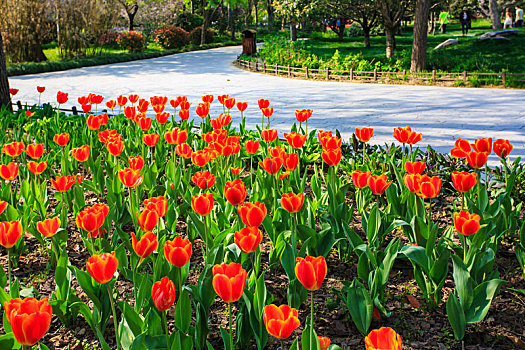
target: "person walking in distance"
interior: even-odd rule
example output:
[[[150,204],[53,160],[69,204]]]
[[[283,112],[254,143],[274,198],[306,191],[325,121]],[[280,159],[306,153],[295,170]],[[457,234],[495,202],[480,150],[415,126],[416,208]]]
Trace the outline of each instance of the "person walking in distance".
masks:
[[[460,13],[459,18],[460,23],[462,28],[462,33],[463,35],[467,35],[468,33],[469,26],[471,19],[470,11],[466,8],[468,7],[464,7],[462,12]]]
[[[442,11],[439,16],[441,33],[444,34],[446,34],[446,27],[449,22],[449,18],[450,16],[448,12],[446,11]]]
[[[523,27],[523,23],[524,11],[519,6],[515,6],[516,14],[516,16],[515,27],[519,27],[517,28]]]
[[[507,8],[506,11],[506,17],[504,23],[504,29],[507,29],[512,28],[513,24],[512,17],[511,9],[509,8]]]

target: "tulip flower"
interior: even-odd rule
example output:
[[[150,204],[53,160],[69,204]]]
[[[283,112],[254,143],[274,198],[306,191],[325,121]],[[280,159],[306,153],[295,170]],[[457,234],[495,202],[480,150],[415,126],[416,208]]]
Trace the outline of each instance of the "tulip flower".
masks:
[[[72,157],[78,161],[79,162],[85,162],[89,158],[90,152],[90,145],[84,145],[84,146],[73,148],[71,152],[72,152]]]
[[[488,158],[488,154],[484,152],[472,151],[468,153],[467,154],[467,160],[470,166],[475,169],[479,169],[483,167],[487,162]]]
[[[204,95],[202,96],[202,100],[204,103],[208,103],[211,104],[212,103],[214,99],[214,95]]]
[[[362,142],[365,143],[369,141],[373,136],[374,132],[374,130],[373,128],[369,128],[363,127],[365,128],[355,128],[355,134],[358,139]]]
[[[210,189],[215,183],[215,175],[212,174],[208,171],[205,171],[201,172],[197,172],[193,175],[191,179],[196,185],[198,187],[202,190]]]
[[[269,143],[275,140],[278,136],[278,131],[273,129],[265,129],[261,131],[261,136],[263,140]]]
[[[41,93],[40,94],[44,92],[46,88],[41,86],[37,86],[37,92]]]
[[[179,145],[185,142],[186,142],[187,138],[188,138],[188,134],[186,130],[182,130],[177,127],[165,133],[165,139],[168,144],[172,144]]]
[[[242,180],[236,179],[231,182],[230,181],[226,182],[224,191],[224,195],[227,200],[231,205],[236,206],[242,204],[245,200],[247,193],[246,188]]]
[[[243,170],[243,168],[241,167],[230,167],[230,170],[233,175],[239,175]]]
[[[512,151],[513,147],[508,140],[501,139],[497,139],[494,143],[493,145],[493,149],[495,153],[498,157],[505,158],[506,158],[511,151]]]
[[[134,232],[131,233],[132,239],[132,246],[135,253],[139,256],[141,261],[149,256],[153,252],[158,248],[158,240],[155,234],[151,232],[146,232],[137,242],[137,238]]]
[[[240,112],[244,112],[247,108],[248,106],[248,102],[237,102],[236,107],[237,105],[237,107]]]
[[[466,140],[464,139],[458,138],[455,143],[455,147],[450,151],[451,155],[455,158],[466,158],[467,154],[471,151],[471,147],[470,143]]]
[[[87,262],[87,269],[90,274],[97,283],[104,284],[110,281],[115,273],[117,269],[118,265],[118,259],[116,258],[116,254],[114,251],[110,253],[103,253],[98,255],[94,255],[89,258]]]
[[[182,144],[177,145],[176,150],[177,155],[178,155],[183,158],[191,158],[193,151],[191,147],[191,146],[186,143],[182,143]]]
[[[159,216],[156,210],[152,210],[147,208],[145,210],[140,213],[136,213],[137,217],[137,221],[139,225],[144,232],[148,232],[153,230],[157,225],[159,220]]]
[[[286,339],[292,334],[292,332],[300,326],[300,322],[298,318],[298,312],[297,310],[286,305],[277,306],[273,304],[271,304],[264,307],[263,316],[263,320],[266,328],[269,334],[281,340]]]
[[[189,119],[189,110],[187,109],[181,109],[178,114],[182,121],[185,121]]]
[[[265,99],[259,99],[258,101],[258,105],[260,109],[267,108],[269,107],[269,102],[270,104],[269,100]]]
[[[295,153],[283,153],[281,159],[282,157],[283,163],[283,168],[287,171],[285,172],[290,172],[296,169],[299,164],[299,156]]]
[[[215,291],[221,299],[227,303],[231,303],[239,300],[243,293],[246,284],[247,274],[246,270],[243,269],[240,264],[234,263],[229,264],[215,265],[212,270],[213,275],[213,279],[212,283]]]
[[[0,222],[0,245],[8,249],[13,247],[18,241],[21,237],[23,232],[22,231],[23,229],[21,223],[18,221],[11,221],[9,222]]]
[[[195,110],[196,114],[200,117],[202,118],[206,118],[209,114],[210,105],[207,103],[199,103]]]
[[[422,140],[422,135],[423,134],[412,131],[410,126],[405,126],[407,127],[398,127],[394,128],[393,137],[399,142],[403,144],[408,144],[412,145]]]
[[[199,167],[204,167],[211,160],[210,153],[205,150],[202,150],[194,152],[191,155],[191,159],[193,164]]]
[[[467,211],[463,210],[458,213],[454,213],[454,226],[457,231],[461,234],[465,236],[469,236],[475,234],[480,228],[480,216],[476,214],[472,214]]]
[[[296,213],[300,211],[304,202],[304,193],[295,194],[293,193],[286,193],[282,195],[281,200],[281,206],[286,210],[291,213]]]
[[[191,197],[191,205],[193,209],[198,215],[202,216],[206,216],[210,214],[213,208],[214,201],[213,196],[214,195],[210,193],[208,194],[205,193],[200,195],[195,195]]]
[[[143,134],[143,143],[149,147],[155,147],[159,140],[160,136],[160,135],[154,133],[152,134]]]
[[[46,298],[39,301],[32,297],[28,297],[24,299],[14,298],[7,301],[3,304],[5,315],[8,321],[14,336],[18,343],[24,346],[33,346],[46,334],[49,329],[53,313],[51,306]]]
[[[138,124],[140,129],[144,131],[146,131],[150,129],[153,121],[151,118],[143,116],[144,117],[139,117],[137,120],[137,124]]]
[[[128,95],[128,97],[129,101],[133,104],[137,102],[139,98],[139,95],[137,94],[132,94]]]
[[[479,139],[476,139],[474,144],[471,145],[474,151],[479,152],[483,152],[487,154],[487,155],[491,153],[492,151],[492,138],[483,138]]]
[[[308,135],[302,135],[298,133],[294,132],[290,133],[284,133],[284,137],[285,137],[290,147],[297,149],[302,148],[306,140]]]
[[[112,110],[116,107],[117,103],[115,100],[110,100],[105,103],[105,104],[107,108]]]
[[[4,212],[8,205],[9,204],[5,201],[0,200],[0,214],[2,214]]]
[[[147,199],[144,200],[144,205],[147,209],[156,211],[158,215],[159,219],[165,216],[167,212],[168,208],[168,203],[167,199],[163,196],[157,196],[159,197],[154,197]]]
[[[235,105],[235,98],[228,98],[224,100],[224,105],[228,110],[232,109]]]
[[[60,91],[58,91],[57,94],[57,103],[60,105],[66,103],[68,100],[68,93],[64,93]]]
[[[54,178],[56,179],[51,179],[51,182],[54,188],[59,192],[67,192],[76,182],[73,176],[69,175],[67,176],[61,176]]]
[[[245,148],[247,153],[251,155],[255,154],[258,151],[259,147],[259,141],[249,140],[247,140],[244,145]]]
[[[273,114],[273,107],[269,107],[271,108],[263,108],[261,109],[262,113],[265,117],[270,118]]]
[[[456,189],[457,190],[462,193],[464,193],[468,192],[471,188],[475,186],[477,182],[477,174],[475,173],[461,172],[455,171],[451,173],[453,184]]]
[[[111,141],[106,144],[106,147],[109,153],[116,157],[120,156],[122,153],[124,149],[124,142],[120,140],[114,140],[116,141]]]
[[[84,113],[89,113],[91,111],[92,105],[90,104],[83,104],[81,107]]]
[[[12,142],[7,144],[3,145],[2,149],[2,153],[3,153],[13,158],[18,156],[22,153],[24,152],[25,146],[23,142]]]
[[[267,210],[265,204],[260,202],[252,203],[247,202],[238,208],[238,212],[241,219],[244,224],[249,227],[259,227],[262,223],[267,214]]]
[[[33,159],[39,159],[43,154],[45,150],[44,149],[44,144],[31,144],[27,146],[26,151],[26,155]]]
[[[424,198],[436,198],[439,193],[441,188],[442,182],[440,178],[436,176],[432,177],[426,176],[428,175],[423,175],[421,181],[421,197]]]
[[[163,277],[160,281],[155,282],[152,287],[151,294],[153,302],[156,308],[160,311],[165,311],[169,309],[174,303],[176,294],[175,287],[174,283],[167,277]]]
[[[54,236],[57,232],[61,225],[61,221],[59,217],[57,216],[52,218],[46,219],[42,221],[37,222],[36,229],[37,227],[37,231],[45,237],[50,238]]]
[[[373,330],[366,336],[365,341],[365,346],[366,350],[402,350],[402,340],[400,336],[391,328],[387,327],[382,327],[379,329]]]
[[[134,156],[136,157],[130,156],[128,159],[129,166],[132,170],[140,172],[140,171],[144,166],[144,159],[140,156]]]
[[[119,178],[123,185],[127,187],[135,187],[139,186],[142,182],[143,181],[143,177],[144,176],[140,175],[139,171],[134,170],[131,168],[124,168],[124,169],[118,171]]]
[[[342,144],[342,139],[338,137],[329,135],[325,135],[327,136],[323,136],[320,140],[321,145],[324,151],[331,150],[336,150],[341,148]]]
[[[94,204],[96,205],[85,207],[81,212],[77,214],[76,219],[76,223],[78,227],[90,233],[99,230],[102,226],[109,212],[109,207],[105,204]]]
[[[405,170],[406,170],[408,174],[422,174],[425,169],[426,165],[426,163],[424,162],[414,162],[406,161],[405,164]]]
[[[313,112],[311,109],[304,109],[302,110],[296,110],[295,113],[296,118],[299,123],[305,122],[312,116]]]
[[[126,118],[131,120],[135,120],[136,116],[136,107],[129,106],[124,108],[124,114]]]
[[[378,196],[383,194],[393,181],[388,182],[387,175],[385,174],[381,174],[383,175],[371,175],[368,180],[368,184],[373,194],[378,195]]]
[[[179,236],[176,236],[172,241],[167,240],[164,246],[164,254],[167,261],[176,267],[181,268],[187,264],[190,260],[192,253],[192,245],[190,241]]]
[[[320,350],[328,350],[328,349],[330,346],[331,342],[329,338],[327,337],[318,336],[318,338],[320,346]]]
[[[342,157],[342,153],[340,148],[335,148],[337,149],[326,149],[322,151],[322,158],[325,163],[329,166],[337,166],[341,160]]]
[[[60,133],[62,134],[58,134],[54,135],[53,140],[55,143],[62,147],[66,146],[69,141],[70,135],[67,133]]]
[[[247,227],[235,232],[234,237],[234,241],[236,245],[240,248],[243,253],[249,254],[255,251],[261,242],[262,240],[262,234],[260,230],[256,227]]]
[[[369,178],[371,174],[369,172],[356,170],[352,172],[352,181],[355,187],[361,189],[367,186],[368,184],[368,178]]]
[[[103,124],[103,120],[97,115],[89,115],[87,119],[87,123],[88,129],[93,131],[98,130],[99,130],[101,125]]]
[[[261,166],[265,171],[271,175],[273,175],[277,174],[282,166],[283,162],[284,161],[280,158],[276,157],[267,157],[262,161],[264,162],[259,162],[259,166]]]
[[[321,286],[326,276],[327,272],[327,265],[324,257],[322,256],[318,257],[306,256],[306,258],[297,257],[296,259],[295,272],[296,276],[301,283],[306,289],[310,291],[314,291],[318,290]]]
[[[44,172],[47,168],[47,161],[45,161],[38,163],[33,161],[29,161],[27,164],[27,167],[29,171],[35,175],[38,175]]]
[[[268,154],[272,157],[283,158],[283,156],[286,152],[284,148],[285,147],[277,146],[275,147],[268,147]]]

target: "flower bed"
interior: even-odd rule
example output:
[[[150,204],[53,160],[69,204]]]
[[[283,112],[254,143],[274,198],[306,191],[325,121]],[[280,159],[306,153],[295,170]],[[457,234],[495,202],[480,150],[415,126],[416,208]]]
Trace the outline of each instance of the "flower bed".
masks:
[[[275,110],[265,98],[257,102],[261,123],[258,131],[245,130],[248,103],[228,96],[203,95],[202,101],[193,104],[184,97],[153,96],[145,100],[134,94],[109,100],[96,93],[77,98],[85,115],[65,115],[57,110],[70,99],[67,93],[58,92],[55,107],[46,104],[13,114],[4,110],[0,119],[3,128],[1,164],[0,243],[7,254],[0,272],[0,298],[5,314],[0,347],[39,344],[61,347],[45,333],[59,331],[60,325],[102,348],[146,349],[245,348],[337,349],[342,348],[391,349],[412,348],[437,348],[440,342],[452,346],[465,339],[467,344],[481,344],[471,323],[487,328],[485,318],[496,307],[510,313],[523,313],[523,305],[517,308],[497,301],[499,292],[517,301],[524,286],[522,273],[509,275],[507,266],[515,270],[525,264],[525,233],[522,227],[521,166],[519,159],[509,165],[506,159],[513,147],[507,140],[457,140],[448,156],[416,148],[424,136],[408,127],[394,128],[393,139],[398,143],[387,148],[369,145],[375,130],[357,127],[352,142],[346,145],[333,131],[308,130],[308,120],[316,115],[309,109],[296,111],[297,121],[282,138],[270,127]],[[509,348],[522,337],[515,335],[520,326],[501,316],[495,323],[510,333],[499,348]],[[430,316],[441,329],[424,328],[418,336],[409,330]],[[490,170],[486,158],[493,152],[501,158],[501,166]],[[224,112],[212,118],[209,106],[217,100]],[[402,322],[406,311],[396,300],[409,303],[412,321]],[[233,114],[240,114],[240,125],[233,126]],[[111,115],[97,112],[103,108],[111,110]],[[412,288],[403,293],[395,287]],[[448,334],[445,341],[437,333]]]

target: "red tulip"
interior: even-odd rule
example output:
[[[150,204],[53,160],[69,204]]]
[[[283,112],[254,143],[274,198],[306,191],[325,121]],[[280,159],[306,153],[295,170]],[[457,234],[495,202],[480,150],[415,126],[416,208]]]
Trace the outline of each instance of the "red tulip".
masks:
[[[342,156],[342,153],[340,148],[336,148],[338,149],[326,149],[322,151],[322,158],[327,165],[330,166],[337,166],[341,160]]]
[[[205,150],[198,150],[200,151],[193,152],[191,155],[191,159],[193,164],[199,167],[203,167],[211,160],[211,156],[210,153]]]
[[[69,141],[70,135],[67,133],[61,133],[63,134],[58,134],[54,135],[53,140],[54,142],[63,147],[66,146]]]
[[[33,346],[46,334],[49,329],[53,313],[51,306],[46,298],[39,301],[32,297],[28,297],[24,299],[17,298],[11,299],[3,304],[5,314],[17,342],[23,346]]]
[[[72,150],[72,157],[78,161],[79,162],[85,162],[89,158],[90,152],[90,147],[89,145],[85,145],[80,147],[74,148]]]
[[[283,153],[282,156],[283,164],[283,168],[288,172],[290,172],[296,169],[299,163],[299,158],[297,154],[296,153],[292,153],[288,154],[289,153]]]
[[[269,100],[263,99],[259,99],[258,101],[258,105],[260,109],[267,108],[269,107]]]
[[[358,188],[363,188],[367,186],[368,184],[368,178],[370,177],[371,173],[364,171],[359,171],[357,170],[352,172],[352,181],[355,187]]]
[[[191,147],[191,146],[186,143],[181,143],[183,144],[179,144],[176,148],[176,152],[180,157],[187,158],[191,158],[193,151]]]
[[[42,221],[37,222],[37,223],[36,227],[38,232],[42,235],[48,238],[49,238],[55,235],[60,227],[61,223],[61,219],[57,216],[52,218],[46,219]]]
[[[410,126],[405,126],[407,127],[398,127],[394,128],[394,132],[393,135],[395,139],[401,143],[406,143],[412,145],[422,140],[422,135],[421,133],[417,133],[411,130]]]
[[[246,203],[238,208],[238,212],[244,225],[251,227],[259,227],[267,214],[267,210],[265,204],[260,202],[254,203]]]
[[[243,269],[240,264],[234,263],[229,264],[215,265],[212,270],[213,275],[213,279],[212,283],[215,291],[226,303],[231,303],[239,300],[243,293],[246,284],[247,274],[246,270]]]
[[[163,196],[157,196],[159,197],[154,197],[144,200],[144,205],[147,209],[156,211],[158,215],[159,218],[163,217],[166,215],[168,208],[168,203],[167,199]]]
[[[198,171],[191,178],[194,183],[202,190],[210,189],[215,183],[215,175],[211,174],[209,171],[205,171],[201,172]]]
[[[497,139],[494,143],[493,145],[493,149],[497,156],[499,157],[506,158],[511,151],[512,151],[513,147],[508,140],[501,139]]]
[[[76,182],[73,176],[69,175],[67,176],[61,176],[54,178],[56,179],[51,179],[51,182],[54,188],[59,192],[67,192]]]
[[[157,225],[159,220],[159,216],[156,210],[154,210],[146,208],[146,209],[141,212],[136,214],[137,216],[137,220],[139,225],[144,232],[148,232],[153,230]]]
[[[336,136],[326,135],[319,140],[324,151],[331,150],[336,150],[341,148],[342,144],[342,139]]]
[[[455,143],[455,147],[450,151],[451,155],[456,158],[466,158],[467,154],[471,151],[471,147],[470,143],[466,140],[464,139],[458,138]]]
[[[296,259],[295,272],[296,276],[301,283],[307,290],[312,291],[318,290],[321,286],[326,276],[327,272],[327,266],[324,256],[314,257],[310,256],[306,256],[306,258],[297,257]]]
[[[484,152],[483,152],[472,151],[467,154],[467,160],[470,166],[475,169],[479,169],[483,167],[486,163],[488,159],[488,154]]]
[[[223,95],[218,95],[217,97],[220,104],[224,105],[225,101],[225,100],[229,98],[229,95],[225,94]]]
[[[311,109],[305,109],[301,110],[297,110],[296,109],[295,114],[297,121],[301,123],[306,121],[312,116],[313,112]]]
[[[477,174],[475,173],[461,172],[455,171],[451,174],[454,187],[460,192],[465,193],[469,191],[472,187],[476,185],[477,181]]]
[[[235,98],[228,98],[224,100],[224,105],[228,110],[232,109],[235,105]]]
[[[0,165],[0,177],[6,181],[11,181],[15,179],[18,175],[18,164],[16,164],[12,162],[11,162],[6,165]]]
[[[0,222],[0,244],[7,249],[12,248],[18,241],[22,237],[23,231],[22,224],[18,221],[7,221],[3,222]]]
[[[39,93],[43,93],[44,92],[46,88],[45,87],[37,86],[37,90]]]
[[[167,261],[173,265],[180,268],[186,265],[190,260],[192,253],[192,245],[190,241],[179,236],[177,236],[171,241],[166,241],[164,248],[164,254]]]
[[[178,114],[181,119],[182,120],[184,121],[189,119],[189,110],[187,109],[181,109]]]
[[[278,134],[277,130],[269,129],[265,129],[261,131],[261,137],[262,137],[264,141],[268,142],[268,143],[273,141],[277,138]]]
[[[125,115],[127,119],[134,120],[135,120],[137,114],[136,111],[136,107],[132,106],[128,106],[124,108],[124,115]]]
[[[8,205],[9,204],[5,201],[0,200],[0,214],[4,212]]]
[[[248,103],[246,102],[237,102],[237,107],[239,111],[243,112],[247,109],[248,105]]]
[[[143,134],[143,143],[150,147],[155,147],[159,140],[160,136],[160,135],[154,133],[152,134]]]
[[[11,88],[9,88],[9,93],[13,96],[15,96],[19,91],[19,89]]]
[[[191,205],[193,209],[198,215],[202,216],[206,216],[210,214],[213,209],[214,200],[213,199],[213,194],[210,193],[208,194],[205,193],[200,195],[195,195],[191,197]]]
[[[114,251],[110,253],[103,253],[98,255],[94,255],[89,258],[87,262],[87,269],[88,271],[95,281],[101,284],[104,284],[110,281],[115,273],[118,267],[118,259],[116,258],[116,254]]]
[[[387,175],[385,174],[381,174],[383,175],[371,175],[368,180],[368,184],[373,194],[378,195],[382,195],[390,185],[392,181],[388,182]]]
[[[285,137],[290,147],[297,149],[301,148],[304,144],[308,135],[304,135],[294,132],[290,133],[284,133],[284,137]]]
[[[110,141],[106,144],[106,148],[110,154],[117,157],[121,155],[124,149],[124,142],[120,140],[113,140],[115,141]]]
[[[202,96],[202,100],[204,103],[208,103],[211,104],[213,102],[214,98],[214,96],[212,95],[204,95]]]
[[[66,103],[68,100],[68,93],[64,93],[60,91],[58,91],[57,94],[57,101],[59,105],[62,104]]]
[[[275,147],[268,147],[268,154],[272,157],[284,158],[283,157],[283,156],[286,152],[284,148],[285,147],[277,146]]]
[[[209,114],[210,105],[207,103],[198,103],[200,104],[196,107],[195,111],[198,116],[202,118],[206,118]]]
[[[367,142],[372,138],[374,133],[374,129],[373,128],[369,128],[363,127],[365,128],[355,128],[355,134],[358,139],[362,142],[366,143]]]
[[[300,322],[298,318],[298,312],[297,310],[286,305],[282,305],[278,307],[273,304],[271,304],[264,307],[263,318],[264,323],[269,334],[279,339],[288,339],[294,330],[300,326]]]
[[[256,153],[258,151],[259,147],[259,141],[249,140],[247,140],[244,145],[245,149],[246,149],[247,153],[252,155]]]
[[[105,104],[108,109],[112,109],[113,110],[116,106],[117,102],[114,100],[110,100],[105,103],[107,104]]]
[[[422,174],[425,169],[426,165],[426,163],[424,162],[414,162],[406,161],[405,164],[405,170],[406,170],[408,174]]]
[[[165,133],[165,139],[168,144],[172,144],[179,145],[185,142],[188,138],[188,134],[186,130],[182,130],[177,127]]]
[[[241,167],[230,167],[230,170],[233,175],[238,175],[242,172],[243,168]]]
[[[135,253],[139,256],[141,261],[149,256],[153,252],[158,248],[158,241],[157,237],[154,233],[150,232],[146,232],[138,242],[134,232],[131,233],[132,239],[132,246]]]
[[[23,142],[10,142],[12,143],[4,144],[2,148],[2,153],[3,153],[11,157],[16,157],[20,155],[24,150],[25,146]]]
[[[78,227],[86,231],[91,233],[100,229],[104,223],[105,220],[109,212],[109,207],[105,204],[95,204],[95,205],[84,208],[81,212],[77,214],[76,219],[76,223]]]
[[[466,236],[472,235],[476,233],[480,228],[480,216],[476,214],[472,214],[467,211],[462,210],[458,213],[454,213],[454,226],[459,233]]]
[[[476,139],[474,144],[472,145],[471,145],[474,151],[479,152],[483,152],[489,154],[490,154],[492,150],[492,138],[483,138],[479,139]]]
[[[281,206],[286,210],[291,213],[296,213],[300,211],[304,202],[304,193],[295,194],[293,193],[286,193],[282,195],[281,200]]]
[[[231,182],[230,181],[226,182],[224,191],[224,195],[228,202],[233,206],[237,206],[243,203],[247,195],[247,191],[244,184],[242,180],[236,179]]]
[[[132,170],[136,171],[140,171],[144,166],[144,159],[140,156],[130,156],[128,159],[129,166]]]
[[[441,188],[442,182],[440,178],[436,176],[432,177],[426,176],[428,175],[424,175],[422,176],[421,187],[421,194],[422,198],[436,198],[439,193]]]
[[[173,282],[167,277],[163,277],[160,281],[155,282],[152,287],[151,294],[155,307],[160,311],[165,311],[169,309],[173,304],[175,300],[176,294],[175,286]]]
[[[365,339],[365,346],[366,350],[402,350],[402,340],[400,336],[391,328],[385,327],[381,327],[380,329],[372,330]]]
[[[87,119],[87,123],[88,129],[93,131],[95,130],[99,130],[100,126],[103,124],[103,120],[97,115],[89,115]]]
[[[133,104],[137,102],[139,98],[139,95],[137,94],[130,94],[128,97],[129,101]]]
[[[330,346],[331,342],[329,338],[327,337],[318,336],[318,338],[320,346],[320,350],[327,350]],[[364,140],[363,142],[365,142]]]
[[[271,108],[263,108],[261,109],[262,113],[265,117],[270,118],[272,116],[274,109],[273,111],[273,107],[269,107]]]
[[[142,183],[143,179],[143,175],[140,175],[139,171],[134,170],[131,168],[124,168],[124,169],[118,171],[119,178],[123,185],[127,187],[134,187],[138,186]]]
[[[151,128],[152,122],[153,120],[149,117],[142,116],[137,119],[137,123],[139,126],[141,130],[146,131],[150,129]]]
[[[92,105],[90,104],[83,104],[81,107],[84,113],[89,113],[91,111]]]
[[[243,253],[249,254],[255,251],[261,242],[262,240],[262,234],[260,230],[256,227],[247,227],[235,232],[234,237],[235,244],[240,248]]]
[[[280,158],[276,157],[268,157],[263,160],[263,162],[259,162],[259,166],[260,166],[267,172],[272,175],[273,175],[277,174],[282,166],[283,162],[284,161]]]

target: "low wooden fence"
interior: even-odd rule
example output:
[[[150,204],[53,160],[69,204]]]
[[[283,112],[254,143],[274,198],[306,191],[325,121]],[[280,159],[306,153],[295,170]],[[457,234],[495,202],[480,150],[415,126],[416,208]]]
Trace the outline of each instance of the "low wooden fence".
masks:
[[[376,70],[370,71],[340,70],[333,70],[329,68],[323,69],[313,69],[306,67],[299,67],[272,65],[258,62],[243,60],[238,58],[237,63],[240,67],[251,71],[267,73],[283,76],[294,77],[300,77],[308,79],[335,80],[344,80],[362,82],[383,82],[392,83],[405,81],[414,83],[431,83],[431,84],[451,82],[455,84],[460,83],[474,85],[484,85],[484,84],[508,86],[510,81],[514,83],[525,83],[525,73],[509,73],[504,70],[498,73],[478,73],[465,71],[452,73],[444,72],[438,72],[434,70],[430,72],[412,72],[405,70],[398,72],[385,72]]]

